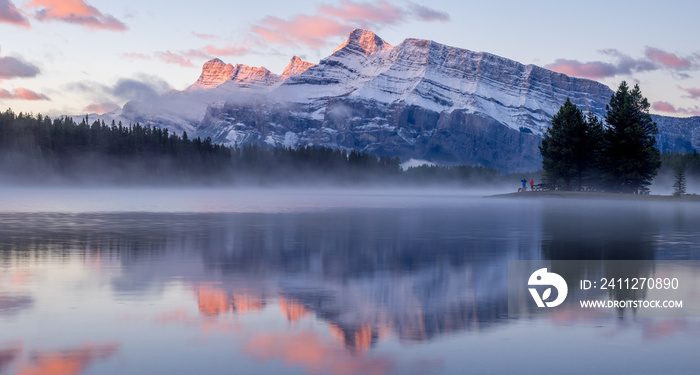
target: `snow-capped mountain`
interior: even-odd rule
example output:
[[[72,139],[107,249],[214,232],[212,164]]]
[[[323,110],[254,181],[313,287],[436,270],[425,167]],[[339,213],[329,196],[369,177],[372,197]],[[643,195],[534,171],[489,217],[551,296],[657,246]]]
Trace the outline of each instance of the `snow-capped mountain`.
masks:
[[[534,170],[541,168],[538,144],[552,117],[568,97],[580,108],[602,116],[613,92],[609,87],[591,80],[574,78],[533,65],[526,65],[495,55],[452,47],[427,40],[407,39],[394,47],[370,31],[356,29],[331,55],[314,64],[293,57],[281,76],[263,67],[226,64],[217,58],[205,63],[199,79],[186,90],[168,93],[144,102],[128,102],[123,109],[120,116],[127,121],[164,127],[176,132],[186,131],[192,136],[210,137],[216,142],[231,144],[263,143],[273,146],[315,145],[359,150],[381,155],[420,159],[446,164],[480,165],[499,168],[505,171]],[[671,139],[659,143],[700,147],[700,136],[687,142]],[[675,131],[671,136],[688,137],[681,131]]]

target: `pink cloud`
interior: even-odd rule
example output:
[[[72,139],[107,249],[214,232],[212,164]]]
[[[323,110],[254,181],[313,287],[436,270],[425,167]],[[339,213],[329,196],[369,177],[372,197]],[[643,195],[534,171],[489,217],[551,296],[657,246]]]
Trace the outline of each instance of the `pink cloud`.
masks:
[[[126,25],[112,16],[101,13],[99,10],[82,0],[31,0],[26,6],[29,8],[37,8],[34,16],[37,20],[44,21],[50,21],[55,20],[63,22],[81,25],[85,26],[91,29],[101,29],[119,31],[123,31],[127,29]]]
[[[83,110],[84,112],[89,113],[93,113],[102,114],[113,111],[120,108],[120,106],[114,103],[110,102],[103,103],[95,104],[94,103],[87,106]]]
[[[412,19],[430,22],[435,21],[446,21],[450,19],[448,14],[423,6],[411,5],[407,7],[396,6],[386,1],[372,2],[359,2],[351,0],[342,0],[336,5],[320,4],[314,14],[298,14],[285,19],[269,16],[257,22],[250,30],[266,42],[293,46],[302,45],[314,48],[326,46],[329,42],[329,38],[344,36],[357,27],[374,29],[408,22]]]
[[[324,16],[317,15],[313,16],[303,15],[298,15],[289,20],[285,20],[275,17],[268,17],[260,21],[258,25],[252,27],[252,31],[267,41],[280,44],[291,45],[295,45],[300,44],[315,48],[327,45],[327,37],[334,37],[346,35],[353,27]]]
[[[183,67],[192,67],[196,65],[191,61],[194,59],[210,59],[214,56],[238,56],[250,53],[250,51],[247,47],[227,46],[219,48],[212,45],[208,45],[200,49],[192,49],[180,52],[164,51],[159,51],[151,54],[137,53],[125,53],[121,55],[130,59],[141,59],[143,60],[158,59],[166,63],[179,65]]]
[[[196,37],[201,39],[208,40],[216,39],[217,37],[216,35],[203,33],[198,33],[193,31],[191,34]]]
[[[166,63],[175,64],[185,67],[190,67],[194,66],[191,60],[179,54],[168,51],[162,52],[156,52],[155,55]]]
[[[322,5],[317,9],[319,13],[346,21],[361,25],[363,27],[370,27],[376,25],[392,25],[404,20],[407,12],[403,9],[388,3],[385,1],[381,1],[374,3],[362,3],[349,0],[341,0],[340,6]]]
[[[687,97],[692,99],[696,99],[700,98],[700,89],[698,88],[685,88],[678,86],[680,89],[684,91],[688,94]]]
[[[590,62],[580,62],[575,60],[559,59],[552,64],[545,66],[547,69],[570,76],[593,79],[600,79],[613,76],[619,74],[620,70],[613,64],[598,61]]]
[[[693,108],[677,108],[670,103],[661,101],[657,101],[652,104],[651,108],[656,111],[671,114],[690,116],[700,116],[700,108],[696,106]]]
[[[545,68],[568,75],[584,78],[595,79],[599,79],[611,77],[618,75],[629,75],[633,73],[650,71],[663,70],[670,71],[676,78],[685,78],[689,76],[684,71],[697,68],[698,64],[696,60],[700,60],[700,56],[692,58],[681,58],[674,54],[652,47],[647,47],[645,51],[645,56],[637,59],[633,58],[615,49],[600,50],[599,52],[615,59],[615,62],[591,61],[587,62],[583,62],[576,60],[562,59],[558,59],[553,63],[545,66]]]
[[[674,54],[655,48],[651,47],[647,47],[645,52],[645,56],[650,60],[656,63],[672,69],[680,69],[689,68],[693,65],[691,60],[687,58],[681,58]]]
[[[133,59],[149,59],[152,57],[148,55],[141,53],[123,53],[122,56],[127,57]]]
[[[52,100],[44,94],[34,92],[34,91],[24,88],[18,88],[11,92],[5,89],[0,88],[0,99],[23,100],[35,101],[40,100]]]
[[[16,7],[11,0],[0,0],[0,23],[8,23],[21,26],[30,27],[30,24],[27,18]]]
[[[215,47],[211,45],[207,45],[204,50],[205,50],[207,54],[218,56],[237,56],[244,55],[250,52],[247,47],[227,46],[220,48]]]
[[[652,103],[652,109],[657,111],[669,113],[676,113],[677,111],[673,105],[667,102],[659,101]]]

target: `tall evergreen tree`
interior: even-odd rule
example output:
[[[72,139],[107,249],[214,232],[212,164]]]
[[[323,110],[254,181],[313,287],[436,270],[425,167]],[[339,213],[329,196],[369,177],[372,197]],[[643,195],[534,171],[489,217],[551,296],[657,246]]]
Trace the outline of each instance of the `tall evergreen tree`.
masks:
[[[552,126],[545,132],[540,149],[543,159],[543,166],[545,182],[555,188],[567,190],[581,190],[584,184],[589,183],[595,177],[596,157],[602,126],[592,113],[587,120],[582,112],[568,99],[552,119]]]
[[[680,196],[686,194],[686,181],[685,170],[682,166],[678,167],[675,176],[675,180],[673,185],[674,191],[673,196]]]
[[[631,91],[624,80],[607,105],[605,118],[607,125],[605,131],[602,163],[607,186],[611,191],[626,192],[633,192],[650,185],[660,166],[660,154],[658,149],[654,147],[656,142],[655,136],[659,132],[649,113],[649,102],[642,95],[637,84]]]

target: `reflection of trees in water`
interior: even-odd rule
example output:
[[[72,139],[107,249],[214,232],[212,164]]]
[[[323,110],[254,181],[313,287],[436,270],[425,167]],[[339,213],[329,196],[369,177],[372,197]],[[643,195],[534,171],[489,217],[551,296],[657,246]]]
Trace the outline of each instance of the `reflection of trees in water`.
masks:
[[[62,259],[66,261],[71,257],[93,255],[124,259],[146,257],[165,252],[167,241],[185,235],[172,231],[166,218],[160,215],[104,214],[1,214],[0,219],[0,259],[7,261],[18,261],[22,260],[39,261],[50,258],[54,261]]]
[[[596,205],[577,205],[575,209],[567,210],[560,206],[551,207],[544,212],[542,224],[543,235],[542,248],[542,255],[570,285],[576,285],[581,278],[597,281],[600,288],[600,278],[617,279],[647,278],[653,275],[655,264],[655,237],[659,231],[659,222],[653,218],[647,210],[636,206],[603,207]],[[615,288],[607,290],[611,300],[636,300],[645,298],[646,290],[638,289]],[[570,262],[570,260],[579,260],[579,262]]]

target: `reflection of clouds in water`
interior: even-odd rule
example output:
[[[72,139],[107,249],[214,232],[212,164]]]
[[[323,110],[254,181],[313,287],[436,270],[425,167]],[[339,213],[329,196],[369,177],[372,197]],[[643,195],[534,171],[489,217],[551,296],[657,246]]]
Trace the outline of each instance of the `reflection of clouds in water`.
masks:
[[[34,303],[34,299],[30,296],[9,296],[0,294],[0,315],[9,315],[18,313],[20,310],[27,309],[32,307]]]
[[[186,307],[158,314],[152,321],[161,325],[179,325],[196,329],[205,337],[213,333],[234,333],[241,332],[243,327],[239,322],[221,319],[217,316],[203,316],[201,314],[192,314]]]
[[[0,344],[0,375],[4,375],[6,370],[12,365],[15,360],[22,354],[23,350],[23,342],[12,342],[8,343]]]
[[[32,272],[28,270],[21,270],[14,272],[11,276],[11,285],[16,288],[20,288],[25,286],[31,282],[33,278]]]
[[[290,332],[286,331],[255,334],[245,345],[244,350],[258,360],[281,360],[288,366],[301,366],[311,373],[327,373],[335,375],[368,374],[380,375],[390,372],[395,365],[395,360],[385,357],[361,355],[354,355],[332,341],[324,340],[317,332],[308,330],[297,332]]]
[[[115,342],[107,343],[86,343],[78,347],[59,351],[32,351],[26,360],[19,360],[20,355],[25,352],[22,343],[11,343],[4,346],[0,345],[0,374],[4,375],[3,371],[14,362],[16,369],[15,375],[77,375],[83,372],[96,361],[105,360],[113,356],[118,352],[120,344]]]
[[[668,319],[666,320],[654,320],[646,322],[643,329],[643,336],[644,340],[656,340],[672,336],[678,333],[682,332],[688,328],[688,322],[684,319]]]

